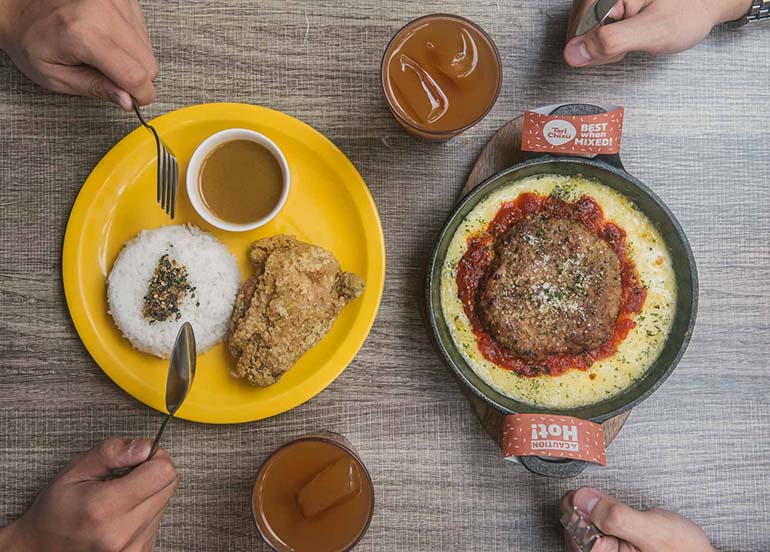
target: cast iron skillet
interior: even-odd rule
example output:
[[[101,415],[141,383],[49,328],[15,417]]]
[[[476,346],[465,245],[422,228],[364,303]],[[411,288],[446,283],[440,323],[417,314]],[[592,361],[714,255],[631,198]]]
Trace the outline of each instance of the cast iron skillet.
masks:
[[[674,215],[652,191],[625,170],[618,155],[592,158],[544,156],[528,160],[507,169],[488,179],[468,194],[450,216],[442,230],[430,262],[426,276],[426,302],[428,321],[440,352],[448,366],[466,387],[502,414],[523,413],[546,413],[571,416],[600,423],[626,411],[649,397],[671,373],[684,353],[689,342],[696,319],[698,296],[698,281],[695,260],[686,236]],[[544,409],[523,403],[502,395],[484,382],[468,365],[455,345],[443,316],[440,294],[441,271],[450,241],[467,214],[481,201],[493,192],[519,179],[538,174],[579,175],[595,179],[630,198],[658,228],[670,251],[677,281],[677,303],[671,331],[663,350],[658,358],[643,377],[622,393],[608,400],[588,406],[567,410]],[[555,477],[572,477],[582,472],[586,466],[585,462],[571,460],[557,460],[534,457],[521,457],[521,461],[529,470],[539,474]]]

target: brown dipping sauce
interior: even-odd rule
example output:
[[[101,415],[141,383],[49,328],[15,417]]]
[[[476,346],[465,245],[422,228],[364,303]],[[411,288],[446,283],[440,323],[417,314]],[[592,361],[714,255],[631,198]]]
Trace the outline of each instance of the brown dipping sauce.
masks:
[[[352,549],[367,530],[373,511],[373,486],[368,472],[347,442],[340,435],[325,433],[301,438],[279,448],[261,467],[255,484],[253,496],[253,510],[258,528],[264,540],[277,552],[342,552]]]
[[[209,153],[202,163],[199,173],[198,182],[201,199],[208,210],[219,219],[232,224],[247,224],[255,222],[267,216],[279,202],[283,187],[283,176],[281,166],[273,154],[261,144],[248,140],[232,140],[222,144]]]
[[[490,37],[479,27],[466,19],[455,16],[438,14],[419,18],[406,25],[392,40],[385,52],[382,68],[382,83],[388,105],[399,122],[408,130],[424,138],[446,139],[459,133],[481,120],[496,102],[501,82],[501,63],[498,51]]]

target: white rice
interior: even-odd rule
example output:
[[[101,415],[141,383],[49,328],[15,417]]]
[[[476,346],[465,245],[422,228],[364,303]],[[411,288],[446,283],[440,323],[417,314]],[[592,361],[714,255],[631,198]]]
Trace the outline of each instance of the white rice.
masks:
[[[135,349],[164,358],[169,358],[179,327],[187,320],[194,328],[198,354],[205,352],[224,338],[242,278],[235,259],[226,246],[213,236],[191,225],[178,225],[143,231],[126,244],[116,259],[108,278],[108,295],[109,311],[117,326]],[[159,260],[164,254],[186,268],[190,284],[195,287],[194,296],[189,291],[179,304],[180,319],[173,315],[164,321],[149,322],[142,314],[144,300],[149,284]]]

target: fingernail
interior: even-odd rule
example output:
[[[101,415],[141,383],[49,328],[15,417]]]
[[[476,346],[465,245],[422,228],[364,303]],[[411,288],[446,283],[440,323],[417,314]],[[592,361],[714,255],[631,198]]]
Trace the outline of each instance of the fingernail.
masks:
[[[145,439],[135,439],[130,443],[127,451],[129,458],[138,462],[146,460],[149,455],[151,446],[150,442]]]
[[[107,93],[109,98],[111,102],[119,106],[121,105],[120,96],[117,92],[112,90],[108,90]]]
[[[590,488],[582,488],[577,491],[574,497],[574,505],[579,510],[590,515],[594,508],[601,498],[601,495],[596,491]]]
[[[592,58],[587,49],[585,43],[582,39],[576,39],[567,44],[564,54],[566,60],[570,65],[578,67],[585,65],[590,62]]]
[[[133,107],[132,106],[129,94],[108,82],[104,86],[104,91],[111,102],[127,111],[131,111]]]
[[[609,19],[617,20],[621,19],[623,15],[623,7],[622,2],[618,2],[610,11],[608,15]]]

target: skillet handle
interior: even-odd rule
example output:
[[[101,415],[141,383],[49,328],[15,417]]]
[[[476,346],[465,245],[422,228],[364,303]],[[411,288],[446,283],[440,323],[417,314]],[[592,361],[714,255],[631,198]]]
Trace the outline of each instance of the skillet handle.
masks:
[[[549,115],[579,116],[590,115],[594,115],[607,112],[604,108],[591,104],[576,103],[564,105],[552,111]],[[625,169],[621,160],[619,154],[599,154],[595,158],[603,161],[615,167],[625,171]]]
[[[589,463],[581,460],[561,459],[548,459],[535,456],[523,456],[518,459],[526,469],[535,474],[552,478],[565,479],[576,477],[582,473]]]

